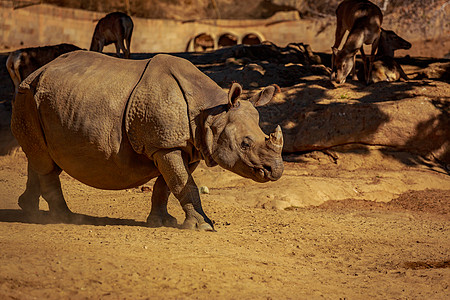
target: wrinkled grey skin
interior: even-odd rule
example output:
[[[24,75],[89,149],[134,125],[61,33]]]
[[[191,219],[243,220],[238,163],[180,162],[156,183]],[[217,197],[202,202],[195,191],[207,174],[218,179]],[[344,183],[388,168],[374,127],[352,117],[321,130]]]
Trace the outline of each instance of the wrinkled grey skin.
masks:
[[[267,137],[260,128],[258,113],[254,106],[266,104],[271,100],[276,90],[275,86],[269,86],[248,101],[239,99],[242,90],[239,84],[233,84],[228,95],[214,82],[186,60],[167,55],[157,55],[153,59],[137,61],[117,59],[92,52],[77,51],[62,56],[33,73],[21,84],[13,109],[11,128],[28,159],[28,179],[25,192],[19,197],[19,205],[26,213],[36,214],[40,195],[48,202],[50,214],[70,220],[73,216],[63,197],[59,177],[62,170],[85,184],[102,189],[124,189],[138,186],[157,176],[152,195],[152,206],[147,222],[149,226],[176,226],[176,219],[167,212],[167,200],[171,192],[177,197],[187,216],[182,227],[213,231],[213,224],[203,211],[197,186],[191,174],[202,159],[210,166],[219,165],[242,176],[261,182],[280,179],[283,171],[281,152],[284,143],[280,127]]]
[[[123,53],[125,58],[129,58],[130,52],[131,39],[134,26],[132,19],[127,14],[120,12],[113,12],[99,20],[95,28],[91,42],[90,51],[102,52],[104,47],[110,44],[114,43],[116,50],[116,56],[120,57],[120,49]]]

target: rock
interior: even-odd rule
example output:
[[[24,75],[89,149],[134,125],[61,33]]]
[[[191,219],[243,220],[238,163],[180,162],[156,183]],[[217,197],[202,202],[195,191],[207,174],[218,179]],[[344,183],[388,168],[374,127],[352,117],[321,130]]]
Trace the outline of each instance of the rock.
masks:
[[[148,186],[141,186],[141,191],[145,193],[150,192],[152,192],[152,188]]]
[[[416,88],[411,95],[402,92],[402,99],[396,99],[395,90],[401,90],[406,87],[401,85],[396,86],[392,83],[386,83],[385,90],[378,89],[373,95],[374,99],[378,96],[383,98],[368,102],[358,101],[353,103],[343,102],[338,102],[336,98],[326,104],[312,104],[294,108],[289,107],[289,102],[301,101],[301,99],[290,99],[287,104],[274,105],[260,110],[263,129],[270,132],[277,123],[281,123],[284,137],[283,153],[307,152],[307,151],[328,149],[341,145],[351,144],[384,146],[420,155],[429,158],[435,158],[446,164],[450,163],[450,124],[449,103],[445,98],[439,99],[430,99],[426,97],[427,93],[426,88]],[[435,82],[435,88],[439,88],[443,91],[448,90],[448,84]],[[393,97],[395,101],[386,101],[388,97]],[[341,99],[346,101],[350,99]]]
[[[450,62],[437,62],[439,63],[435,63],[431,64],[428,68],[419,72],[415,79],[434,79],[438,80],[449,81],[450,79]]]
[[[199,189],[199,193],[202,194],[209,194],[210,192],[209,193],[209,188],[206,186],[200,186]]]

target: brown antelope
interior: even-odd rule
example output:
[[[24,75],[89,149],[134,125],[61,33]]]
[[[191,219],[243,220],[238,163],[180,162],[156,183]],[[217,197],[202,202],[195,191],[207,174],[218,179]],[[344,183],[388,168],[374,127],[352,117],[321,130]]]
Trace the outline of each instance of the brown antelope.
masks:
[[[14,85],[15,90],[14,97],[17,93],[19,85],[26,77],[39,68],[53,60],[62,54],[82,49],[74,45],[62,43],[62,44],[40,47],[34,47],[19,49],[9,54],[6,63],[6,67]]]
[[[354,79],[356,78],[355,66],[356,54],[359,49],[365,63],[365,56],[363,45],[371,45],[371,54],[369,62],[373,61],[376,50],[377,50],[380,37],[383,16],[380,8],[371,2],[366,0],[344,0],[338,7],[336,11],[337,21],[337,25],[335,35],[335,42],[332,48],[332,71],[331,80],[341,84],[345,82],[347,76],[351,72]],[[348,37],[343,46],[342,50],[338,50],[346,31],[349,31]],[[365,72],[366,74],[370,73],[372,63],[369,63],[369,73]]]
[[[400,64],[397,63],[393,57],[388,56],[384,56],[379,58],[372,63],[372,68],[368,79],[368,83],[376,83],[382,81],[386,81],[390,82],[400,80],[405,81],[409,79],[408,77],[402,68]],[[369,63],[367,57],[366,59],[365,65]]]
[[[382,27],[377,53],[377,57],[385,56],[394,57],[395,50],[403,49],[407,50],[411,48],[411,43],[410,43],[399,36],[392,30],[384,30]]]
[[[120,12],[113,12],[99,20],[95,28],[90,47],[90,51],[102,52],[104,46],[114,43],[115,45],[117,57],[120,57],[120,50],[122,50],[125,58],[129,58],[130,52],[130,46],[133,28],[134,26],[132,19],[127,14]],[[125,39],[126,46],[123,44]]]
[[[372,69],[369,75],[369,83],[374,83],[382,81],[395,81],[400,80],[405,81],[409,79],[399,63],[397,63],[394,58],[394,51],[400,49],[411,49],[411,44],[396,34],[394,31],[382,29],[378,50],[375,61],[373,62]],[[369,64],[366,60],[365,65]]]

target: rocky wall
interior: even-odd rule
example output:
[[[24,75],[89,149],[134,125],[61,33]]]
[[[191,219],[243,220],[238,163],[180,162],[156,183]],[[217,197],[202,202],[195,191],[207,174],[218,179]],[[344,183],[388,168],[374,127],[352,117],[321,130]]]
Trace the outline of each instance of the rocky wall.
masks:
[[[219,20],[183,21],[152,19],[145,19],[133,17],[134,29],[131,46],[132,52],[182,52],[187,50],[192,39],[203,33],[210,35],[214,40],[217,49],[217,40],[226,33],[236,36],[239,42],[246,34],[254,34],[262,40],[268,40],[280,45],[285,45],[292,42],[301,42],[311,44],[316,51],[325,51],[330,48],[332,31],[325,21],[300,20],[296,11],[286,13],[280,13],[269,19],[263,20]],[[102,13],[64,8],[43,4],[17,9],[10,7],[0,7],[0,44],[11,49],[63,43],[71,43],[84,48],[89,48],[92,35],[97,21],[105,15]],[[109,46],[104,51],[114,51],[114,46]]]

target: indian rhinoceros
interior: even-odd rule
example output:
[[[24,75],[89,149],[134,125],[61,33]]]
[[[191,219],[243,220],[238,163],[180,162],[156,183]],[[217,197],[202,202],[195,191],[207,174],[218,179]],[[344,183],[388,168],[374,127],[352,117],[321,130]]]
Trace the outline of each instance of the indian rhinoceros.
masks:
[[[235,82],[231,87],[228,94],[187,60],[162,53],[148,60],[122,60],[94,52],[76,51],[62,56],[32,73],[21,85],[13,107],[12,130],[28,159],[28,178],[25,191],[19,198],[18,203],[24,212],[33,214],[39,211],[39,200],[40,194],[47,201],[51,215],[70,219],[73,215],[64,200],[59,177],[62,170],[83,183],[97,188],[118,190],[136,187],[156,177],[151,200],[152,206],[147,221],[148,226],[177,226],[176,219],[167,212],[167,203],[170,191],[177,197],[186,215],[182,227],[213,231],[213,225],[202,209],[199,192],[191,174],[203,158],[208,166],[218,165],[242,176],[261,182],[280,179],[284,168],[281,154],[283,139],[280,126],[267,137],[259,127],[259,114],[254,106],[263,105],[270,101],[276,91],[276,86],[269,86],[248,100],[239,100],[243,88]]]

